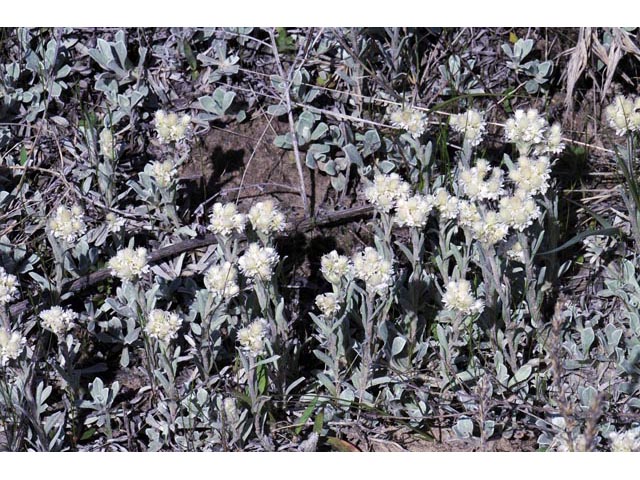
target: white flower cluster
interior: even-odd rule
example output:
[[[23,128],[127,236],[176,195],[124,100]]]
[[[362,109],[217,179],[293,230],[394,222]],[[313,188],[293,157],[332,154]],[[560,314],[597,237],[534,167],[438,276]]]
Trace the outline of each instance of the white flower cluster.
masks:
[[[428,221],[429,215],[433,207],[433,200],[431,197],[417,194],[407,198],[399,198],[396,203],[396,212],[394,220],[399,226],[406,226],[420,228],[424,227]]]
[[[107,226],[107,230],[112,233],[119,233],[124,226],[126,222],[123,217],[117,217],[113,212],[109,212],[105,217],[105,221]]]
[[[505,134],[507,141],[516,145],[521,154],[526,155],[530,150],[533,145],[540,144],[544,141],[544,135],[548,125],[546,119],[540,115],[536,109],[530,109],[526,111],[518,109],[512,118],[508,119],[505,126]]]
[[[101,131],[99,138],[100,152],[106,159],[113,160],[115,157],[115,152],[113,134],[109,128],[106,128]]]
[[[78,317],[77,313],[70,309],[64,309],[58,305],[43,311],[39,315],[43,327],[49,330],[58,336],[62,336],[73,327],[73,323]]]
[[[276,208],[274,202],[271,200],[266,200],[257,203],[251,207],[247,216],[254,230],[265,235],[270,235],[277,232],[282,232],[286,226],[284,215]]]
[[[387,175],[376,173],[374,180],[363,192],[368,201],[374,205],[379,210],[383,212],[388,212],[393,209],[397,200],[407,198],[410,192],[410,187],[408,183],[402,180],[400,176],[396,173],[392,173]]]
[[[611,127],[616,130],[616,135],[623,136],[630,132],[635,132],[640,131],[640,97],[630,96],[632,97],[626,97],[622,95],[618,95],[610,105],[605,108],[605,116]]]
[[[518,231],[522,232],[528,227],[534,223],[532,222],[540,217],[541,212],[534,199],[520,190],[516,190],[513,196],[506,196],[500,199],[498,216],[504,223]]]
[[[475,146],[479,145],[486,131],[486,124],[483,113],[480,112],[474,109],[471,109],[466,112],[450,116],[449,123],[455,132],[464,133],[464,138],[471,146]]]
[[[562,132],[560,124],[555,124],[549,128],[549,125],[545,118],[540,115],[536,109],[530,109],[526,111],[520,109],[515,112],[514,117],[507,120],[505,127],[505,136],[508,141],[515,144],[521,155],[525,156],[530,154],[532,150],[539,155],[554,153],[552,154],[558,154],[562,152],[565,146],[562,140]]]
[[[215,203],[213,206],[213,210],[210,216],[210,223],[207,228],[213,233],[227,237],[234,231],[241,234],[244,230],[246,219],[245,215],[238,212],[235,204],[231,203],[224,204],[220,203]]]
[[[242,349],[251,355],[256,357],[263,353],[265,349],[266,340],[268,329],[268,325],[265,319],[258,318],[252,322],[249,326],[243,328],[238,331],[237,337]]]
[[[556,123],[549,128],[546,134],[545,141],[542,145],[538,145],[535,149],[536,153],[540,155],[547,154],[560,154],[564,150],[565,146],[563,142],[562,136],[562,132],[560,124]]]
[[[205,274],[204,279],[204,284],[208,291],[212,293],[215,298],[229,300],[239,294],[239,287],[237,283],[237,269],[229,262],[227,261],[219,265],[215,265],[209,268]]]
[[[26,342],[25,338],[17,332],[10,332],[1,327],[0,328],[0,365],[5,365],[8,361],[17,359],[22,351]]]
[[[146,248],[141,247],[137,249],[127,248],[118,251],[116,255],[109,260],[108,266],[111,270],[113,275],[118,277],[123,280],[130,281],[144,273],[149,272],[149,267],[147,264],[147,252]]]
[[[520,191],[520,195],[527,196],[533,196],[537,194],[544,194],[548,190],[551,168],[549,158],[544,156],[536,159],[525,156],[521,156],[509,174],[510,179],[514,182],[516,189]]]
[[[58,207],[53,217],[49,222],[49,230],[55,238],[60,239],[70,244],[73,243],[86,232],[86,226],[82,218],[84,213],[78,205],[74,205],[70,209],[63,206]]]
[[[503,173],[501,169],[496,167],[492,168],[487,160],[483,159],[477,159],[476,166],[469,168],[459,167],[458,177],[458,182],[462,192],[470,199],[475,201],[484,200],[496,200],[504,193],[503,184]],[[488,174],[489,178],[485,180]]]
[[[448,282],[447,287],[442,299],[446,309],[459,312],[467,315],[481,313],[484,309],[484,302],[480,299],[476,299],[471,292],[471,286],[469,281],[462,279],[461,280]]]
[[[166,160],[162,162],[158,161],[154,161],[149,164],[148,169],[149,174],[160,188],[165,189],[171,186],[177,175],[177,170],[173,160]]]
[[[443,187],[438,187],[433,196],[433,203],[439,212],[441,218],[447,220],[455,219],[459,213],[459,200],[457,197],[449,195],[447,191]]]
[[[413,138],[420,138],[425,131],[427,123],[427,118],[425,114],[415,109],[407,107],[401,108],[391,106],[388,115],[392,125],[407,131]]]
[[[243,255],[239,258],[238,263],[241,273],[251,280],[269,281],[273,273],[273,269],[279,260],[279,256],[275,249],[268,247],[262,247],[257,243],[251,243]]]
[[[348,279],[351,273],[351,264],[348,257],[339,254],[334,250],[329,253],[322,256],[321,261],[321,271],[325,279],[332,284],[338,286],[342,283],[343,279]]]
[[[177,142],[185,138],[186,135],[191,122],[191,117],[186,114],[180,117],[175,113],[167,113],[162,110],[160,110],[155,113],[155,125],[158,136],[162,144],[163,143]]]
[[[338,295],[334,293],[327,293],[316,296],[315,302],[317,306],[323,315],[327,317],[332,317],[339,312],[340,308],[340,303]]]
[[[158,309],[154,309],[149,313],[145,330],[148,335],[152,338],[154,338],[163,343],[168,344],[173,339],[177,337],[177,333],[182,324],[182,320],[178,314]]]
[[[352,260],[353,264],[353,270],[355,278],[365,281],[366,289],[371,293],[380,294],[384,294],[393,283],[394,277],[394,271],[391,262],[387,260],[372,247],[366,247],[363,251],[354,255]]]
[[[613,432],[609,434],[609,438],[611,441],[611,452],[640,452],[640,426],[625,432]]]
[[[0,307],[14,300],[18,297],[19,293],[17,288],[18,284],[17,277],[12,274],[8,274],[3,267],[0,267]]]
[[[493,210],[487,210],[480,219],[475,221],[469,225],[473,238],[486,245],[494,245],[504,240],[508,233],[508,225],[501,220],[499,213]]]

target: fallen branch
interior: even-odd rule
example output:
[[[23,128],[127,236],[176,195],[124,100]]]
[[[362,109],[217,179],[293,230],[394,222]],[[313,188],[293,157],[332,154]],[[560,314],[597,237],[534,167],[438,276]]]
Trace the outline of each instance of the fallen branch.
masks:
[[[372,206],[362,206],[335,212],[313,218],[304,218],[288,224],[285,234],[308,231],[318,228],[342,224],[370,217],[373,211]],[[182,253],[206,247],[216,243],[216,236],[209,234],[201,238],[187,240],[161,248],[150,254],[149,263],[154,264]],[[76,279],[65,282],[62,286],[62,294],[71,292],[77,293],[94,285],[101,283],[112,276],[110,268],[105,268]],[[29,299],[11,305],[10,310],[11,317],[15,317],[30,310],[33,306],[38,304],[41,296],[37,295]]]

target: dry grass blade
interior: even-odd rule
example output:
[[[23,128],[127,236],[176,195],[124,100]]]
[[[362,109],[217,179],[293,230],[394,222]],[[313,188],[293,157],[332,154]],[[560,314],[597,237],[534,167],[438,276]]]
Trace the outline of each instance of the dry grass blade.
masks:
[[[566,111],[565,116],[568,117],[573,110],[573,93],[577,82],[586,68],[588,59],[588,53],[590,48],[591,38],[591,28],[587,27],[580,29],[578,40],[576,46],[572,49],[570,59],[567,68],[567,82],[565,100]]]

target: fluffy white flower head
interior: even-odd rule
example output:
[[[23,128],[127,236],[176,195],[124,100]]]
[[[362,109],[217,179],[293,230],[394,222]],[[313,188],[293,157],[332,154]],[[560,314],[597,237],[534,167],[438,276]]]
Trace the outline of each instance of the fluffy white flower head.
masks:
[[[315,302],[317,306],[323,315],[327,317],[332,317],[337,314],[340,309],[340,304],[338,296],[334,293],[327,293],[316,296]]]
[[[512,196],[507,196],[500,199],[499,208],[499,219],[516,230],[521,232],[531,225],[540,216],[541,212],[534,199],[521,192],[517,192]]]
[[[459,312],[468,315],[482,312],[484,308],[484,302],[481,300],[474,297],[471,291],[471,284],[466,280],[462,279],[457,281],[450,281],[443,296],[443,302],[446,309]]]
[[[158,110],[155,115],[155,125],[157,133],[161,143],[177,142],[185,138],[191,123],[191,117],[186,114],[180,117],[175,113],[167,113],[162,110]]]
[[[155,181],[160,188],[166,189],[173,183],[177,175],[177,170],[173,161],[169,160],[162,161],[164,162],[155,161],[151,162],[148,167],[148,173]]]
[[[433,203],[439,211],[441,218],[448,220],[454,219],[458,216],[459,210],[459,201],[457,197],[449,195],[447,191],[444,188],[440,187],[435,192],[432,198]]]
[[[390,107],[389,116],[392,125],[405,130],[417,139],[424,133],[427,123],[427,119],[426,115],[418,110],[407,107],[402,108]]]
[[[101,131],[99,138],[100,152],[106,159],[113,160],[115,157],[115,147],[114,142],[113,135],[110,129],[106,128]]]
[[[366,247],[362,252],[358,253],[353,256],[353,262],[354,276],[359,279],[364,281],[366,285],[366,289],[371,293],[382,294],[393,284],[393,276],[394,272],[391,262],[387,260],[372,247]]]
[[[0,327],[0,365],[4,365],[10,361],[18,358],[23,349],[26,342],[25,338],[17,332],[8,332],[4,327]]]
[[[205,274],[204,279],[204,283],[207,290],[213,294],[215,298],[228,300],[236,296],[239,292],[239,288],[237,282],[237,270],[230,262],[226,261],[220,265],[215,265],[209,268]]]
[[[460,165],[458,175],[458,183],[463,193],[469,198],[474,201],[487,200],[496,200],[504,193],[503,184],[503,174],[501,168],[491,168],[486,160],[478,159],[475,167],[467,168]],[[490,178],[485,178],[490,171]]]
[[[110,212],[106,215],[105,220],[108,231],[112,233],[119,233],[124,226],[126,222],[123,217],[118,217],[112,212]]]
[[[509,176],[516,186],[521,195],[533,196],[539,193],[543,194],[549,189],[550,170],[551,172],[550,162],[548,157],[540,157],[536,160],[526,156],[521,156],[513,169],[509,172]]]
[[[123,280],[127,281],[131,281],[142,274],[149,271],[149,267],[147,264],[147,252],[146,248],[141,247],[137,249],[129,248],[123,249],[117,252],[117,254],[109,260],[108,265],[111,270],[113,275],[118,277]]]
[[[149,313],[145,330],[150,337],[154,338],[163,343],[168,344],[173,339],[177,337],[177,333],[182,324],[182,319],[175,313],[170,312],[158,309],[154,309]]]
[[[266,201],[259,202],[252,206],[247,216],[254,230],[265,235],[270,235],[277,232],[282,232],[286,226],[284,215],[276,208],[274,202],[271,200],[264,200]]]
[[[260,318],[253,321],[251,324],[244,328],[239,330],[237,337],[243,351],[248,352],[251,356],[256,357],[262,354],[265,350],[268,327],[266,320]]]
[[[455,132],[464,133],[464,138],[471,146],[475,146],[479,145],[486,131],[486,124],[483,113],[480,112],[474,109],[471,109],[466,112],[450,116],[449,123]]]
[[[244,254],[239,258],[238,263],[241,273],[251,280],[269,281],[273,273],[273,269],[279,260],[279,255],[272,247],[262,247],[256,243],[251,243],[248,247]]]
[[[7,273],[3,267],[0,267],[0,307],[14,300],[18,297],[19,293],[17,288],[18,284],[17,277],[14,275]]]
[[[617,135],[623,136],[630,132],[640,131],[640,97],[627,97],[619,95],[614,98],[614,102],[605,108],[605,116],[610,126],[615,130]]]
[[[55,306],[51,308],[43,311],[39,315],[43,327],[49,330],[58,336],[62,336],[73,327],[73,322],[78,318],[78,314],[72,310],[63,308],[59,306]]]
[[[410,187],[408,183],[402,180],[400,176],[396,173],[392,173],[387,175],[376,173],[374,180],[364,191],[365,196],[369,202],[373,204],[377,209],[384,212],[388,212],[394,207],[396,200],[409,197]]]
[[[72,244],[86,232],[86,226],[82,218],[84,213],[78,205],[74,205],[70,209],[63,206],[58,207],[53,217],[49,222],[49,230],[55,238],[60,239],[69,244]]]
[[[396,214],[394,220],[397,225],[421,228],[425,226],[428,220],[433,205],[430,197],[417,194],[411,197],[398,199],[396,203]]]
[[[636,428],[628,430],[624,432],[615,432],[608,434],[611,441],[611,452],[640,452],[640,427],[636,427]]]
[[[339,254],[334,250],[329,253],[322,256],[321,261],[321,271],[325,279],[330,283],[334,285],[340,285],[343,279],[347,279],[351,271],[351,265],[348,257]]]
[[[245,227],[246,219],[245,215],[238,212],[235,204],[231,203],[224,204],[220,203],[214,203],[210,218],[210,224],[207,228],[213,233],[227,237],[234,231],[238,233],[242,233]]]
[[[514,117],[507,120],[505,127],[505,135],[508,142],[514,143],[522,155],[526,155],[530,152],[531,147],[544,141],[544,137],[548,124],[545,118],[539,115],[537,109],[530,109],[526,112],[520,109],[515,112]]]
[[[470,225],[473,238],[484,244],[490,246],[500,242],[505,238],[508,233],[508,225],[501,221],[497,212],[492,210],[484,212],[484,217]]]

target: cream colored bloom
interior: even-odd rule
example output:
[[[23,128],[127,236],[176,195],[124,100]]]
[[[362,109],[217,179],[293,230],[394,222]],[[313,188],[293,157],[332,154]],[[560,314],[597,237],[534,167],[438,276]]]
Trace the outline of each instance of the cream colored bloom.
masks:
[[[191,123],[191,117],[188,115],[184,115],[180,117],[175,113],[167,113],[162,110],[158,110],[155,115],[155,125],[158,136],[162,144],[163,143],[177,142],[185,138]]]
[[[516,191],[513,196],[504,197],[500,199],[498,215],[501,221],[521,232],[531,225],[540,216],[541,212],[534,199],[528,196],[523,192]]]
[[[3,267],[0,267],[0,307],[18,298],[19,294],[17,286],[18,286],[18,281],[16,276],[12,274],[8,274]]]
[[[105,220],[108,231],[112,233],[119,233],[124,226],[126,222],[125,218],[116,216],[113,212],[110,212],[106,215]]]
[[[27,340],[22,335],[17,332],[8,332],[4,327],[0,327],[0,365],[5,365],[8,361],[17,359],[22,351]]]
[[[430,197],[417,194],[411,197],[398,199],[396,203],[396,214],[394,220],[397,225],[421,228],[425,226],[428,220],[431,211],[433,207]]]
[[[423,135],[427,125],[427,119],[426,115],[418,110],[407,107],[400,108],[393,106],[389,108],[388,115],[392,125],[405,130],[411,134],[416,139]]]
[[[335,293],[327,293],[316,296],[315,302],[317,306],[321,312],[324,316],[331,317],[338,313],[340,309],[340,305],[339,298]]]
[[[70,209],[63,206],[58,207],[53,217],[49,222],[49,230],[54,237],[62,240],[67,243],[72,244],[86,232],[86,226],[83,220],[84,211],[78,205],[74,205]]]
[[[111,130],[108,128],[104,128],[101,132],[99,136],[100,153],[106,158],[112,161],[115,157],[115,148],[113,136]]]
[[[551,169],[550,162],[548,157],[540,157],[536,160],[522,155],[513,169],[509,172],[509,176],[515,184],[521,195],[525,195],[532,196],[538,194],[544,194],[548,189]]]
[[[330,283],[336,285],[340,285],[343,279],[348,279],[351,271],[351,265],[348,257],[339,254],[334,250],[329,253],[322,256],[321,261],[321,271],[325,279]]]
[[[154,338],[163,343],[168,344],[173,339],[177,337],[177,333],[182,324],[182,320],[178,314],[158,309],[154,309],[149,313],[145,330],[148,335],[152,338]]]
[[[251,280],[255,280],[266,281],[270,279],[273,273],[273,269],[279,260],[279,255],[272,247],[262,247],[256,243],[251,243],[243,255],[239,258],[238,263],[240,270],[245,276]]]
[[[447,310],[457,311],[464,314],[472,314],[481,313],[484,308],[484,302],[481,300],[474,297],[471,291],[471,284],[466,280],[462,279],[457,281],[450,281],[443,296],[443,302]]]
[[[403,181],[397,173],[392,173],[387,175],[376,173],[373,182],[364,190],[364,194],[368,201],[381,211],[387,212],[394,208],[396,200],[407,198],[410,192],[410,187],[408,183]]]
[[[155,181],[159,187],[165,189],[171,186],[177,176],[177,170],[173,161],[169,160],[166,160],[162,162],[154,161],[149,164],[149,174]]]
[[[533,146],[540,144],[544,141],[544,137],[548,124],[545,118],[539,115],[538,111],[534,109],[530,109],[527,111],[521,110],[517,110],[512,118],[508,119],[505,126],[505,134],[507,141],[514,143],[522,155],[527,155]]]
[[[460,166],[458,176],[458,182],[462,192],[469,198],[474,201],[487,200],[496,200],[504,193],[502,176],[503,174],[501,168],[490,168],[488,162],[483,159],[479,159],[475,167],[467,168]],[[490,173],[489,179],[484,178]]]
[[[220,203],[214,203],[210,218],[210,225],[206,228],[217,235],[230,236],[233,231],[240,233],[244,231],[246,220],[246,218],[244,214],[238,212],[235,204],[231,203],[224,204]]]
[[[126,281],[130,281],[144,273],[149,272],[149,267],[147,264],[147,249],[142,247],[135,250],[131,248],[126,248],[117,252],[116,256],[112,257],[108,262],[108,266],[111,270],[113,275],[118,277]]]
[[[213,294],[215,298],[228,300],[239,294],[239,287],[237,283],[237,269],[228,261],[219,265],[215,265],[209,268],[205,274],[204,279],[204,283],[207,290]]]
[[[508,233],[508,225],[502,222],[497,212],[492,210],[488,210],[484,214],[481,219],[471,224],[470,228],[473,238],[486,245],[494,245],[502,241]]]
[[[242,349],[247,352],[252,356],[256,357],[262,354],[265,350],[268,328],[268,324],[266,320],[260,318],[255,320],[248,326],[238,331],[237,337]]]
[[[480,112],[474,109],[471,109],[466,112],[451,116],[449,120],[449,124],[456,132],[463,133],[466,141],[472,146],[477,146],[481,142],[486,130],[486,124],[483,113]]]
[[[617,135],[622,136],[627,134],[627,132],[634,132],[640,130],[640,97],[626,97],[619,94],[610,105],[605,108],[605,116],[611,127],[615,129]]]
[[[457,197],[449,195],[444,188],[441,187],[437,189],[432,197],[432,202],[439,211],[441,218],[448,220],[454,219],[458,216],[459,210],[459,201]]]
[[[623,432],[613,432],[609,434],[609,438],[611,441],[611,452],[640,452],[640,426]]]
[[[358,253],[353,256],[353,268],[355,277],[365,282],[366,288],[370,293],[383,294],[393,283],[393,278],[394,272],[391,262],[387,260],[372,247],[366,247],[362,252]]]
[[[43,327],[49,330],[58,336],[62,336],[73,327],[73,322],[78,318],[78,314],[72,310],[63,308],[59,306],[55,306],[51,308],[43,311],[39,315]]]
[[[247,216],[254,230],[265,235],[271,235],[271,234],[284,231],[286,225],[284,216],[275,206],[274,202],[271,200],[264,200],[266,201],[259,202],[252,206]]]

